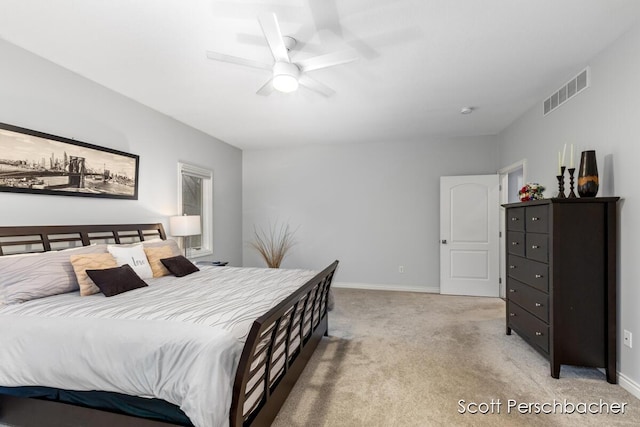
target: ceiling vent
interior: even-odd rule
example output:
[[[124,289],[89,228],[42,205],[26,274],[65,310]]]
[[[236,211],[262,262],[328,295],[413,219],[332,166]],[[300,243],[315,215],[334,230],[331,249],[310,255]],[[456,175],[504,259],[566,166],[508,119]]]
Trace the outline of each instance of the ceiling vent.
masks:
[[[588,66],[581,72],[548,98],[545,99],[543,107],[544,115],[548,114],[577,94],[588,87],[590,82],[590,70]]]

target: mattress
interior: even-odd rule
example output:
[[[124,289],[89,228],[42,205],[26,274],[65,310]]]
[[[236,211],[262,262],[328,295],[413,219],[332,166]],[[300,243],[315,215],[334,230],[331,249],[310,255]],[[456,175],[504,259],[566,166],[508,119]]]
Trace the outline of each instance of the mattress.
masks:
[[[238,359],[253,321],[285,298],[313,277],[316,272],[305,270],[261,269],[222,267],[203,267],[201,271],[182,278],[170,276],[147,280],[149,286],[109,298],[99,294],[81,297],[75,292],[0,307],[0,332],[4,342],[0,349],[0,387],[41,386],[70,390],[98,390],[164,400],[180,407],[196,426],[209,427],[227,425],[232,386]]]

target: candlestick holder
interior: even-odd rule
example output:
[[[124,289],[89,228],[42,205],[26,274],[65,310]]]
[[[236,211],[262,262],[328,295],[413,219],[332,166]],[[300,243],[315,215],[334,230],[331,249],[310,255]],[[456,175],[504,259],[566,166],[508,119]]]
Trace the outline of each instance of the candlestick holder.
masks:
[[[568,170],[570,178],[570,192],[568,196],[568,198],[575,198],[577,197],[574,191],[574,176],[575,168],[568,168]]]
[[[566,167],[562,165],[561,170],[561,175],[556,176],[558,181],[559,188],[559,192],[558,193],[557,198],[566,198],[565,194],[564,193],[564,174]]]

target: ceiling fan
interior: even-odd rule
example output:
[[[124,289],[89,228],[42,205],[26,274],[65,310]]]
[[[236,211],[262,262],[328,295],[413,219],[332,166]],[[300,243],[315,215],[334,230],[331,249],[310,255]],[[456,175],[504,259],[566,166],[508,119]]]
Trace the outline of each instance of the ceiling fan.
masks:
[[[327,97],[332,95],[336,92],[324,84],[310,77],[307,73],[311,71],[351,62],[359,58],[354,50],[349,49],[321,55],[293,62],[289,55],[289,51],[295,47],[296,41],[293,37],[283,36],[275,12],[258,15],[258,20],[275,62],[270,64],[211,51],[207,51],[207,57],[214,60],[242,65],[260,69],[272,70],[272,77],[257,91],[258,95],[266,96],[272,93],[274,89],[286,93],[296,91],[300,85]]]

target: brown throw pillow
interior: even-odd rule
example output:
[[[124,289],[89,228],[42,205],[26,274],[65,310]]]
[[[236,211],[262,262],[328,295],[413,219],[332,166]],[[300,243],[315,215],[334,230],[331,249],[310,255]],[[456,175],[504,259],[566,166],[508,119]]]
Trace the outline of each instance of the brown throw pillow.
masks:
[[[169,270],[162,264],[161,259],[172,257],[174,254],[172,248],[168,245],[163,246],[155,247],[144,247],[144,251],[146,255],[152,270],[154,278],[165,276],[171,274]]]
[[[148,286],[135,272],[127,263],[119,267],[100,270],[85,270],[88,275],[106,297],[109,297],[135,289]]]
[[[196,266],[183,256],[179,255],[171,258],[161,259],[162,264],[173,274],[177,277],[182,277],[195,272],[200,271]]]
[[[114,257],[109,253],[103,253],[99,254],[91,254],[71,255],[70,260],[78,282],[81,296],[91,295],[100,292],[100,290],[86,273],[86,269],[104,269],[117,267],[117,263]]]

